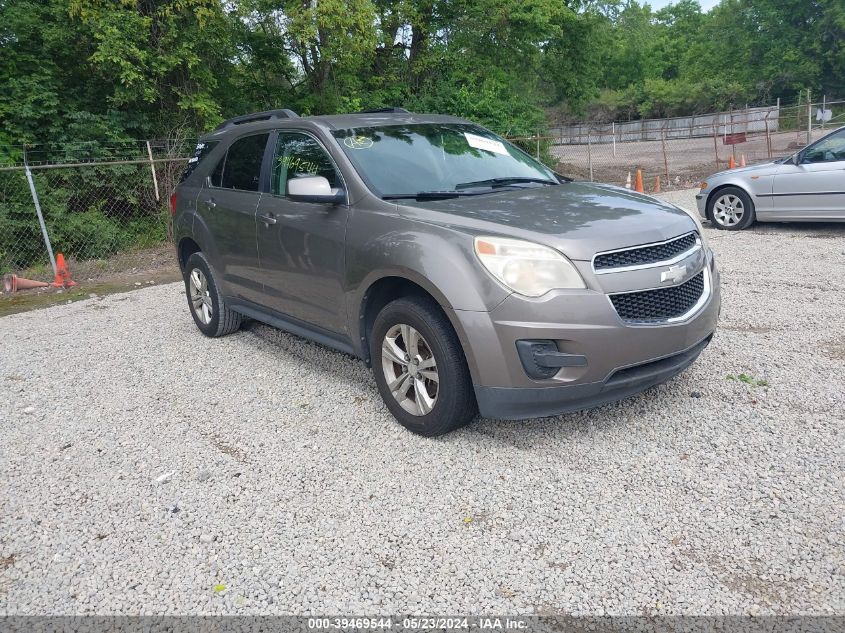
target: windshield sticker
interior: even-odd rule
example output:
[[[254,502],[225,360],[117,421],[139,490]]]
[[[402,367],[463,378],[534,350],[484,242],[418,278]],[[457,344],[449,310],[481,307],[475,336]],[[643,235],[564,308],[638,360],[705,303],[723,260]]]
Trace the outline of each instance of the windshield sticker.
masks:
[[[345,146],[351,149],[365,149],[369,148],[373,145],[373,141],[369,137],[363,136],[354,136],[345,138],[343,142]]]
[[[508,151],[502,142],[465,132],[464,135],[470,147],[500,154],[508,154]]]

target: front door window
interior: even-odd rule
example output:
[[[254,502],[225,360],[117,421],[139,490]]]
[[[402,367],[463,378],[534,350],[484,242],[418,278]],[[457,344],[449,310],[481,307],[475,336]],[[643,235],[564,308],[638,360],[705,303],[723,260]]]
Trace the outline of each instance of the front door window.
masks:
[[[805,163],[820,163],[841,161],[845,161],[845,129],[822,140],[811,146],[805,151],[802,162]]]
[[[271,193],[282,196],[287,196],[287,184],[291,179],[306,176],[322,176],[326,178],[332,188],[340,187],[340,180],[333,163],[327,153],[317,141],[306,134],[297,133],[279,132],[271,176]]]

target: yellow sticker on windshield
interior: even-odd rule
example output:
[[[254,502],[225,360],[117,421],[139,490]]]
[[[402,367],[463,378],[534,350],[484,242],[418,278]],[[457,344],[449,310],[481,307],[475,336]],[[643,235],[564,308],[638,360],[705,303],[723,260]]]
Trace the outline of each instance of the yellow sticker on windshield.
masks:
[[[351,137],[346,137],[344,140],[344,145],[351,149],[367,149],[373,145],[373,141],[369,137],[363,136],[355,136]]]

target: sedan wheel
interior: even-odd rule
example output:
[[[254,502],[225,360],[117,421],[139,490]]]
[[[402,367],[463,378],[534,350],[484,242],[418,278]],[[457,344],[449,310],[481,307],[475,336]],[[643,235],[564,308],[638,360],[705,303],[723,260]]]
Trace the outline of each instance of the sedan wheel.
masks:
[[[714,203],[713,214],[715,221],[722,226],[729,227],[736,225],[740,223],[745,213],[744,205],[741,199],[736,195],[728,194],[719,197]]]
[[[706,216],[715,227],[722,230],[735,231],[746,229],[754,223],[756,218],[754,203],[747,192],[738,187],[729,186],[717,191],[708,201]]]
[[[435,358],[428,343],[418,330],[406,324],[396,324],[387,331],[382,342],[382,367],[388,388],[395,399],[404,410],[413,415],[420,416],[428,414],[435,406],[439,392],[439,375]]]

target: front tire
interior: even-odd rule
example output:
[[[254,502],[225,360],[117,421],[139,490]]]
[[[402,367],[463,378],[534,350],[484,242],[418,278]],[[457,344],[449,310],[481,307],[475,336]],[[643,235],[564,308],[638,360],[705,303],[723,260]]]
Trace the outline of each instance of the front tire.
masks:
[[[202,252],[196,252],[189,257],[184,268],[184,278],[190,311],[199,330],[208,337],[220,337],[236,331],[240,328],[242,316],[227,307],[225,300],[219,290],[216,278],[208,261]]]
[[[405,427],[415,433],[429,437],[445,434],[469,422],[478,412],[469,372],[461,344],[450,323],[434,300],[418,297],[397,299],[384,307],[375,319],[370,339],[370,357],[376,383],[383,400],[395,418]]]
[[[716,192],[710,199],[707,206],[707,217],[716,228],[724,230],[735,231],[746,229],[754,223],[756,218],[754,205],[749,195],[743,190],[737,187],[727,187]]]

